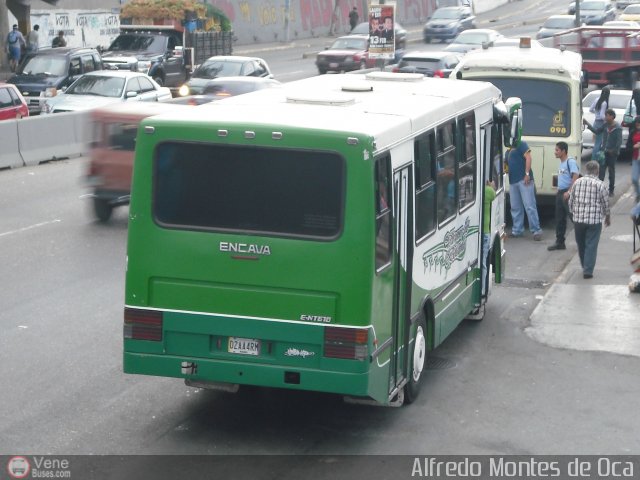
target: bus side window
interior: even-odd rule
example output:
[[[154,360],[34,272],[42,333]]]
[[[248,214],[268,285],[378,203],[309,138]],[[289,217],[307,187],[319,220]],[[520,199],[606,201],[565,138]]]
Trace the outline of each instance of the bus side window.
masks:
[[[390,183],[390,157],[387,155],[376,160],[375,167],[375,191],[376,213],[376,271],[380,271],[384,267],[390,263],[392,246],[391,241],[391,226]]]
[[[436,222],[436,181],[435,168],[436,164],[435,159],[435,135],[433,131],[422,135],[414,141],[415,177],[416,186],[415,191],[416,219],[415,223],[416,237],[418,241],[435,230]]]
[[[442,224],[446,220],[454,216],[457,210],[456,167],[456,146],[454,140],[454,135],[455,125],[453,121],[437,127],[436,141],[437,157],[436,165],[437,177],[437,212],[438,224]]]
[[[460,144],[460,148],[458,152],[458,188],[459,207],[461,210],[475,201],[476,191],[476,171],[477,163],[476,146],[475,115],[471,113],[459,121],[458,130]]]

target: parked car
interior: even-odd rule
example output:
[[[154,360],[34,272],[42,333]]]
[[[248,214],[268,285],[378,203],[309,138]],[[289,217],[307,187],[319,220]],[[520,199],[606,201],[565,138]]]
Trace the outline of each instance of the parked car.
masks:
[[[45,99],[56,95],[59,90],[70,85],[83,74],[104,68],[99,52],[92,48],[62,47],[64,48],[46,48],[27,54],[18,67],[17,73],[7,81],[17,86],[27,102],[30,114],[40,114]]]
[[[425,43],[429,43],[433,40],[437,39],[442,40],[453,39],[461,32],[470,29],[476,28],[475,23],[475,17],[470,7],[460,7],[442,7],[437,9],[427,21],[423,30],[423,36]]]
[[[636,28],[640,27],[640,23],[636,22],[637,21],[621,20],[616,20],[612,21],[608,21],[603,24],[603,26],[612,27],[632,28]]]
[[[536,34],[536,39],[541,39],[550,37],[557,33],[568,30],[575,27],[575,15],[553,15],[547,18]]]
[[[404,55],[398,64],[393,70],[394,72],[407,73],[420,73],[427,77],[448,78],[451,72],[460,61],[461,55],[455,52],[437,51],[416,51]]]
[[[407,38],[407,31],[396,21],[394,24],[394,28],[395,50],[403,50],[406,48]],[[369,31],[370,27],[369,22],[362,22],[357,25],[350,33],[352,35],[364,35],[369,36]]]
[[[632,92],[632,90],[610,89],[609,108],[612,108],[616,113],[616,121],[622,125],[624,113],[628,107]],[[592,124],[594,120],[595,115],[589,111],[590,107],[596,99],[600,96],[601,90],[593,90],[584,97],[582,102],[583,118],[587,120]],[[583,148],[593,148],[593,134],[590,130],[585,128],[582,136],[583,144]],[[628,134],[628,127],[622,127],[622,149],[625,150]],[[621,152],[621,157],[627,152]]]
[[[635,3],[637,4],[632,4],[626,7],[622,13],[619,17],[619,20],[630,21],[636,21],[634,22],[640,21],[640,3]]]
[[[28,106],[24,98],[20,93],[18,89],[15,85],[6,83],[0,83],[0,120],[13,119],[18,119],[29,116],[29,111]]]
[[[496,39],[504,38],[498,31],[491,29],[475,29],[461,32],[445,49],[447,51],[451,51],[463,53],[463,54],[473,49],[482,48],[484,43],[488,46],[492,46]]]
[[[42,113],[45,114],[92,109],[114,103],[129,101],[148,101],[152,102],[168,100],[172,98],[171,92],[168,87],[161,87],[152,79],[144,73],[114,70],[105,70],[85,74],[77,80],[67,89],[62,93],[47,99],[44,104]]]
[[[318,53],[316,57],[316,64],[319,74],[324,74],[330,71],[335,72],[346,71],[350,71],[367,68],[371,68],[375,66],[375,59],[370,59],[368,55],[369,35],[348,35],[337,38],[331,46]]]
[[[607,21],[614,20],[616,16],[615,7],[609,0],[585,0],[580,2],[580,22],[589,25],[601,25]]]
[[[258,57],[236,56],[229,56],[214,56],[209,58],[196,68],[191,77],[185,84],[180,87],[179,92],[181,96],[187,95],[202,94],[205,85],[211,80],[219,77],[238,76],[259,77],[274,78],[266,61]]]

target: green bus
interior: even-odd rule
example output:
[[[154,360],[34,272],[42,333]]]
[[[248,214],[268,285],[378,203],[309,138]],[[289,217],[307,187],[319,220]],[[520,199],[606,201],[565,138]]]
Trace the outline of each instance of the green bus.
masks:
[[[431,79],[415,74],[372,72],[367,74],[322,76],[289,83],[280,89],[252,93],[178,112],[143,119],[137,139],[129,218],[124,325],[124,371],[128,373],[182,378],[190,386],[234,391],[245,385],[337,393],[352,401],[396,405],[413,402],[418,393],[428,351],[435,349],[470,314],[481,319],[492,282],[500,282],[504,267],[504,205],[503,140],[518,137],[521,116],[517,99],[502,101],[500,91],[489,83]],[[491,205],[491,231],[481,231],[486,180],[495,181],[498,195]],[[481,244],[482,233],[491,237],[487,266],[483,268]],[[480,287],[483,274],[487,279],[485,291]]]

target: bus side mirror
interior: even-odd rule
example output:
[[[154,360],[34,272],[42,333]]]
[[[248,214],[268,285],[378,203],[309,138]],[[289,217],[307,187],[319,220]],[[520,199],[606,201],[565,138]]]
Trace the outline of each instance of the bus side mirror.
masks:
[[[504,141],[505,146],[510,147],[518,146],[522,136],[522,126],[523,122],[522,115],[522,102],[520,98],[516,97],[511,97],[506,100],[505,105],[507,109],[508,127],[503,129]]]

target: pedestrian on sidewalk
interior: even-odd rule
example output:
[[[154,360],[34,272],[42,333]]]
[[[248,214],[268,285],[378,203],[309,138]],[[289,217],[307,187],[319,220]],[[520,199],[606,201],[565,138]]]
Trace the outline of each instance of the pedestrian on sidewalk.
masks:
[[[579,176],[579,169],[575,158],[568,156],[568,143],[561,141],[556,144],[554,153],[556,158],[560,160],[559,170],[557,178],[557,191],[555,201],[556,242],[547,248],[550,251],[566,249],[565,242],[565,238],[567,223],[569,190]]]
[[[11,30],[7,36],[5,50],[8,55],[10,68],[11,72],[15,72],[20,61],[22,49],[26,44],[24,37],[18,28],[18,24],[14,24]]]
[[[27,38],[27,53],[36,52],[39,47],[39,25],[35,24],[32,30],[28,33]]]
[[[604,158],[603,163],[599,163],[599,176],[600,180],[604,180],[607,168],[609,171],[609,196],[614,196],[615,180],[615,169],[622,142],[622,129],[619,123],[615,120],[616,114],[613,109],[607,109],[605,115],[605,122],[603,126],[599,128],[595,128],[595,121],[593,126],[584,118],[583,123],[595,134],[602,133],[602,147],[604,150]]]
[[[602,89],[599,97],[592,104],[588,110],[595,115],[593,125],[595,129],[600,129],[604,124],[606,119],[605,114],[609,103],[610,91],[609,87],[605,86]],[[595,133],[591,159],[600,161],[597,158],[602,147],[602,131],[599,133]]]
[[[603,221],[606,227],[610,225],[609,197],[603,181],[598,178],[599,170],[599,163],[591,159],[586,165],[586,175],[576,180],[570,190],[569,203],[569,209],[573,216],[575,236],[584,279],[593,279],[593,272],[596,264],[597,250]]]
[[[510,188],[510,199],[512,222],[512,230],[509,236],[513,238],[522,237],[524,230],[524,216],[526,212],[530,230],[533,234],[534,241],[540,241],[542,238],[542,230],[540,226],[535,193],[534,176],[531,167],[532,160],[530,148],[525,141],[521,141],[516,147],[509,150],[507,156],[508,171]]]
[[[359,21],[359,15],[357,9],[358,8],[354,6],[352,10],[349,13],[349,21],[351,29],[352,30],[356,27]]]
[[[632,148],[631,173],[631,177],[635,192],[635,199],[636,203],[640,202],[640,116],[636,116],[634,122],[634,126],[631,141]]]

